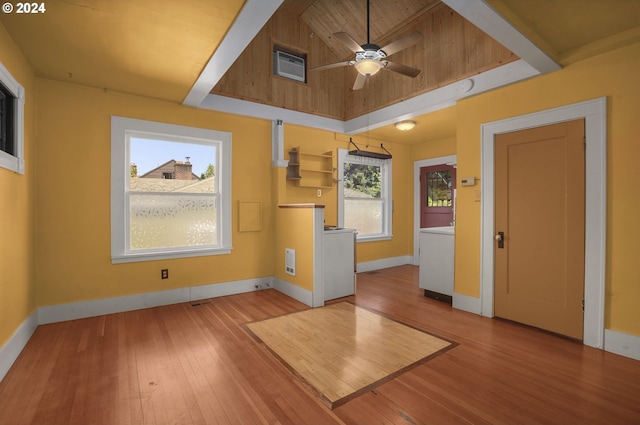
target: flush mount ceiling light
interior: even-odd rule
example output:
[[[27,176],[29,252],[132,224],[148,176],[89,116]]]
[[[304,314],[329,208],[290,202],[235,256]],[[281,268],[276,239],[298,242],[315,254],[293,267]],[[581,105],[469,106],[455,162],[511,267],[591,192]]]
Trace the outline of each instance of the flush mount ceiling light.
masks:
[[[398,130],[404,131],[408,131],[414,128],[417,122],[409,120],[399,122],[395,124],[395,126]]]

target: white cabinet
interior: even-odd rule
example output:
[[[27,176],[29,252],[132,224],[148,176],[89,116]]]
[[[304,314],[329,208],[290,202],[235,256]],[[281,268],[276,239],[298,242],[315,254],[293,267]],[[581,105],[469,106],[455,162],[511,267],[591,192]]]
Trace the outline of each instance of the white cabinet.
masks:
[[[352,229],[334,229],[324,231],[323,250],[324,286],[325,301],[355,294],[355,231]]]
[[[448,302],[451,302],[454,288],[454,227],[435,227],[420,229],[420,240],[419,287],[425,289],[425,296]]]

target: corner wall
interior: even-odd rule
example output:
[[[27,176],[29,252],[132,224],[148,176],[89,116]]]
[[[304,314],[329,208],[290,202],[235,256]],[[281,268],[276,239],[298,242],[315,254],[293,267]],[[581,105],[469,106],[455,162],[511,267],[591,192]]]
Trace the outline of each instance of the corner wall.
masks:
[[[273,255],[274,221],[272,208],[263,208],[261,232],[238,232],[238,201],[258,201],[266,206],[271,205],[271,122],[185,107],[168,102],[47,80],[39,80],[38,151],[37,206],[35,216],[38,229],[35,247],[37,278],[37,306],[47,306],[243,280],[273,275]],[[112,115],[232,132],[232,254],[120,264],[112,264],[110,258],[110,119]],[[169,268],[169,279],[161,280],[159,271],[164,268]]]
[[[6,169],[0,169],[0,348],[4,346],[34,312],[36,308],[36,299],[34,241],[35,234],[34,217],[35,205],[34,186],[37,172],[36,159],[35,136],[36,106],[37,102],[36,89],[36,81],[32,70],[20,51],[7,34],[4,27],[0,23],[0,61],[25,90],[24,142],[25,172],[22,176]],[[34,329],[26,329],[29,335]],[[0,364],[0,377],[2,374],[2,364]],[[8,355],[3,351],[1,357]]]
[[[640,335],[640,310],[636,309],[640,296],[640,287],[637,283],[640,272],[640,264],[637,260],[637,241],[640,236],[640,222],[637,217],[640,206],[640,189],[636,182],[639,178],[637,159],[640,155],[640,131],[637,124],[638,105],[640,105],[640,85],[636,77],[640,74],[640,44],[636,44],[573,64],[562,70],[503,88],[461,100],[458,104],[457,148],[459,176],[480,176],[480,128],[481,124],[607,96],[607,215],[605,328],[633,335]],[[458,189],[458,200],[456,241],[455,292],[472,297],[480,297],[480,204],[474,200],[475,187]]]

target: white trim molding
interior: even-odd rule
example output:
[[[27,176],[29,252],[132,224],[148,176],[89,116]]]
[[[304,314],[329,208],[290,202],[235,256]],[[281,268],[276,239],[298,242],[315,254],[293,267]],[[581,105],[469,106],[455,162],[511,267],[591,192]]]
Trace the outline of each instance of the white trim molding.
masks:
[[[121,263],[201,256],[222,255],[229,254],[232,249],[232,231],[231,227],[232,203],[231,185],[232,171],[232,134],[228,132],[114,116],[111,116],[111,263]],[[215,244],[198,246],[188,245],[170,248],[166,247],[151,249],[132,249],[130,241],[130,227],[129,182],[131,158],[131,142],[136,139],[176,142],[208,146],[215,149],[215,190],[211,195],[216,197],[216,216],[217,240]]]
[[[314,295],[312,291],[309,291],[299,286],[293,284],[289,282],[278,278],[274,278],[273,283],[274,289],[310,307],[314,306],[313,305],[313,301]]]
[[[605,329],[604,339],[606,351],[628,357],[640,361],[640,336],[625,333],[609,329]]]
[[[491,7],[486,0],[443,0],[443,2],[481,30],[531,65],[541,73],[546,73],[558,70],[562,67],[533,43]]]
[[[14,110],[14,115],[13,119],[14,123],[14,156],[0,150],[0,167],[5,168],[19,174],[25,174],[24,151],[24,115],[25,93],[23,86],[16,80],[4,65],[0,61],[0,83],[15,97]]]
[[[183,102],[183,105],[198,107],[213,88],[262,28],[269,20],[284,0],[247,0],[240,13],[206,65]]]
[[[313,208],[313,280],[312,307],[321,307],[325,305],[325,268],[323,251],[324,245],[324,208]]]
[[[174,304],[194,301],[267,289],[273,286],[273,277],[264,277],[189,287],[124,296],[85,301],[41,307],[38,309],[37,320],[38,324],[46,324],[136,310]]]
[[[454,292],[452,299],[452,306],[453,308],[480,315],[482,311],[481,298],[471,297],[466,295],[460,294]]]
[[[585,289],[584,330],[583,341],[585,345],[603,349],[604,345],[604,312],[605,290],[606,233],[606,97],[596,99],[481,125],[481,191],[483,195],[481,201],[481,299],[483,316],[493,317],[494,279],[494,137],[498,134],[583,118],[585,119],[586,144],[585,255]]]
[[[414,189],[413,199],[414,211],[414,233],[413,254],[412,265],[419,265],[419,243],[420,221],[420,208],[421,204],[420,197],[420,169],[424,167],[444,164],[456,166],[457,162],[457,155],[449,155],[445,156],[432,158],[416,161],[414,163],[414,171],[413,175]]]
[[[38,313],[37,311],[27,317],[14,333],[10,339],[0,348],[0,381],[2,381],[13,364],[17,359],[19,355],[26,345],[38,326]]]
[[[471,96],[536,76],[541,74],[524,60],[518,60],[476,75],[472,77],[473,86],[469,91],[463,92],[460,88],[466,81],[453,83],[372,112],[367,116],[361,116],[345,121],[258,103],[209,93],[198,106],[205,109],[270,120],[282,120],[287,123],[334,132],[346,134],[356,134],[455,105],[458,99]]]
[[[412,257],[408,255],[405,256],[391,257],[367,262],[357,263],[357,273],[361,273],[384,269],[394,267],[411,264]]]

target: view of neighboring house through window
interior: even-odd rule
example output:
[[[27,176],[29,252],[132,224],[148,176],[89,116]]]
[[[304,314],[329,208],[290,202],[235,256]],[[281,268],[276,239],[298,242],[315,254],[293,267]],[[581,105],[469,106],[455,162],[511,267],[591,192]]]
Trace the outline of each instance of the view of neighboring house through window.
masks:
[[[112,181],[112,194],[122,193],[122,204],[116,203],[123,210],[115,214],[122,217],[122,223],[112,221],[116,239],[119,233],[118,227],[122,225],[122,239],[114,245],[120,245],[120,251],[111,253],[115,262],[223,253],[230,252],[230,196],[229,173],[230,163],[225,163],[223,158],[230,159],[230,136],[226,133],[133,120],[113,118],[130,129],[124,131],[120,163],[124,165],[126,177],[120,181]],[[142,123],[144,129],[136,129],[135,123]],[[148,132],[148,125],[157,129],[152,132]],[[116,142],[112,133],[112,144]],[[199,137],[193,137],[191,130]]]
[[[204,173],[208,165],[215,169],[216,155],[216,146],[130,137],[130,159],[138,173],[130,177],[128,194],[129,202],[130,250],[159,249],[163,248],[217,245],[216,197],[219,192],[216,187],[215,175],[206,177]],[[152,159],[163,161],[161,165],[155,165]],[[185,153],[191,155],[180,161],[174,158],[182,158]]]
[[[349,155],[347,150],[339,150],[338,156],[341,181],[339,188],[339,226],[356,229],[358,233],[358,240],[368,240],[387,239],[392,236],[391,228],[392,218],[391,173],[391,160],[361,157]]]

